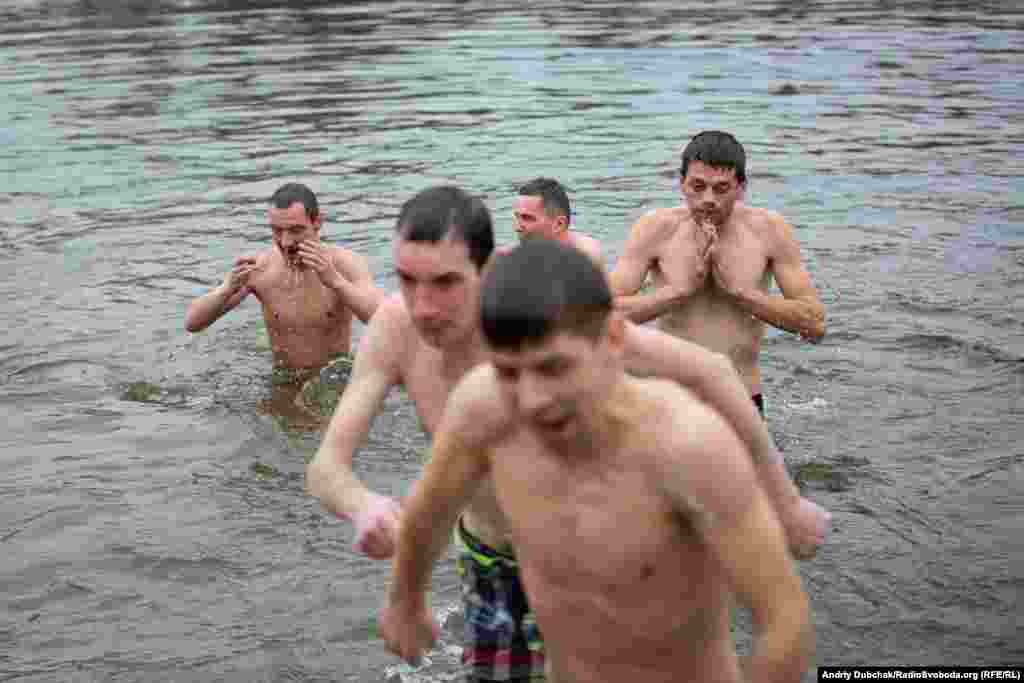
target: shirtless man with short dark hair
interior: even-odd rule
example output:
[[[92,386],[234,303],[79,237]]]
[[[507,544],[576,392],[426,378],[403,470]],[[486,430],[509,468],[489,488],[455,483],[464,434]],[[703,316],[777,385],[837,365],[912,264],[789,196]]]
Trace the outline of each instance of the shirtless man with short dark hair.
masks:
[[[384,294],[374,285],[365,257],[352,251],[320,242],[320,232],[323,221],[315,194],[305,185],[291,182],[279,188],[271,198],[268,219],[271,227],[273,247],[254,255],[239,257],[220,285],[192,302],[186,313],[185,326],[189,332],[199,332],[236,307],[252,293],[261,303],[275,364],[293,370],[313,370],[321,368],[333,359],[350,351],[353,314],[365,323],[371,318]]]
[[[610,277],[617,308],[638,324],[655,318],[659,328],[729,357],[763,413],[763,405],[759,353],[766,323],[817,342],[825,335],[825,311],[801,258],[800,249],[792,227],[777,213],[741,203],[746,189],[745,150],[731,134],[709,130],[694,137],[683,152],[680,176],[685,206],[654,210],[635,223]],[[649,273],[655,290],[639,294]],[[783,295],[767,293],[773,276]]]
[[[563,185],[555,178],[539,177],[526,182],[517,189],[518,194],[513,210],[516,231],[521,240],[540,238],[551,239],[579,249],[592,258],[595,262],[603,265],[603,257],[600,242],[594,238],[571,228],[572,214],[569,197]]]

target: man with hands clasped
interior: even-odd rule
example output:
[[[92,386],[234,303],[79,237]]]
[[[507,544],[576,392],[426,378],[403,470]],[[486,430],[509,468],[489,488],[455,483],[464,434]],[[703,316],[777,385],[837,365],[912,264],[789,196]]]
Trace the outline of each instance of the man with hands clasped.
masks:
[[[816,342],[825,335],[825,311],[803,262],[793,229],[778,213],[742,203],[746,187],[745,151],[731,134],[709,130],[694,137],[683,152],[680,174],[684,206],[655,210],[644,215],[633,227],[610,279],[617,308],[637,324],[656,319],[660,329],[729,357],[757,405],[763,414],[759,357],[765,323]],[[655,286],[651,292],[639,293],[649,273]],[[773,276],[783,295],[768,294]]]

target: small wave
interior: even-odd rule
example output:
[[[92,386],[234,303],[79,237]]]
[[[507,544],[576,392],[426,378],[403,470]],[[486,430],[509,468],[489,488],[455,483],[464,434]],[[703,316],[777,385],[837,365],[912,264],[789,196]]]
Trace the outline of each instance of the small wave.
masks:
[[[888,344],[886,348],[905,350],[930,351],[961,354],[967,359],[972,360],[996,363],[1019,363],[1024,362],[1024,357],[1011,354],[993,345],[983,342],[971,341],[945,334],[912,333],[898,337]]]
[[[786,407],[795,412],[806,413],[819,413],[825,410],[830,404],[820,397],[814,397],[811,401],[803,402],[785,403]]]

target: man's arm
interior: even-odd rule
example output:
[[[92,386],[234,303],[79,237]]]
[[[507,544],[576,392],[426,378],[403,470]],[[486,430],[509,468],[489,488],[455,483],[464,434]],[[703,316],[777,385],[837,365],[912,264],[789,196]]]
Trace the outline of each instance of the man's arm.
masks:
[[[816,342],[821,340],[826,332],[824,307],[812,282],[809,274],[803,266],[799,245],[795,237],[793,229],[780,215],[772,214],[768,218],[774,231],[774,246],[770,258],[770,266],[783,296],[767,294],[754,289],[733,292],[741,306],[752,315],[775,327],[797,334],[810,341]]]
[[[450,397],[431,449],[430,458],[422,477],[415,485],[404,511],[393,568],[392,581],[378,621],[378,630],[389,648],[407,661],[416,662],[423,649],[432,646],[438,631],[426,605],[426,593],[433,567],[447,546],[456,520],[490,470],[487,447],[495,435],[491,409],[480,410],[489,403],[481,398],[480,372],[473,372],[462,381]],[[483,391],[493,391],[492,386]]]
[[[369,321],[385,297],[384,293],[376,286],[366,258],[362,255],[354,252],[339,249],[335,251],[338,264],[344,276],[337,284],[336,290],[356,316],[365,324]]]
[[[698,345],[651,328],[627,324],[625,340],[625,362],[631,371],[674,381],[693,392],[727,421],[750,452],[759,481],[783,524],[791,552],[797,559],[811,559],[824,540],[830,517],[826,511],[802,497],[786,470],[784,461],[777,449],[766,426],[754,406],[743,383],[728,358]]]
[[[352,469],[353,453],[366,442],[373,420],[380,411],[390,389],[400,381],[396,362],[390,352],[400,332],[396,318],[400,315],[399,302],[382,304],[381,314],[373,318],[357,352],[351,377],[340,398],[316,455],[306,468],[306,491],[318,498],[325,510],[354,521],[356,529],[354,547],[377,559],[392,556],[398,526],[399,508],[396,501],[371,491],[357,478]]]
[[[648,274],[656,264],[658,245],[665,239],[670,228],[657,210],[643,216],[631,229],[622,252],[609,276],[609,281],[616,307],[632,322],[643,323],[654,319],[678,304],[695,291],[695,287],[685,292],[676,286],[666,283],[646,293],[638,294],[642,287]]]
[[[755,628],[755,636],[747,674],[749,680],[759,683],[798,681],[812,660],[815,640],[809,602],[792,559],[787,551],[783,531],[770,502],[758,483],[743,445],[722,420],[709,411],[689,409],[684,414],[690,419],[689,430],[678,446],[681,452],[689,451],[689,462],[684,467],[672,462],[662,478],[663,485],[682,510],[697,510],[697,528],[718,558],[734,592],[750,608]]]
[[[576,248],[585,254],[596,264],[600,267],[602,271],[606,271],[606,267],[601,245],[598,240],[590,236],[573,230],[570,234],[572,238],[571,244]]]
[[[734,591],[749,608],[756,632],[747,670],[749,680],[759,683],[798,681],[812,661],[815,647],[815,636],[809,602],[793,563],[786,551],[782,531],[770,504],[762,491],[755,490],[752,501],[744,515],[733,523],[712,533],[712,543],[725,569],[731,576]]]
[[[190,305],[185,315],[185,327],[188,332],[193,333],[204,330],[225,314],[233,309],[252,292],[247,283],[252,274],[261,268],[258,262],[258,257],[245,256],[238,258],[219,286],[194,300]]]

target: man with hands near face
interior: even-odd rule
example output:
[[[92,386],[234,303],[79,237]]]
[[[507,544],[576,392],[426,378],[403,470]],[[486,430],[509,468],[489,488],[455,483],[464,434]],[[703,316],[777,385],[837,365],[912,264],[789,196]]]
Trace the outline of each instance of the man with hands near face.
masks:
[[[746,187],[745,150],[731,134],[707,130],[692,139],[682,154],[681,185],[685,206],[651,211],[634,225],[610,279],[617,308],[638,324],[655,318],[660,329],[728,356],[744,381],[755,403],[763,413],[759,356],[765,323],[797,334],[810,341],[818,341],[825,335],[825,311],[809,275],[804,267],[792,227],[777,213],[742,203]],[[639,293],[649,273],[655,286],[652,292]],[[773,276],[783,296],[767,293]]]
[[[322,218],[315,194],[305,185],[290,182],[279,188],[271,198],[268,216],[272,232],[273,247],[259,253],[238,258],[220,286],[193,301],[186,314],[185,328],[190,332],[201,332],[252,294],[261,302],[275,365],[295,370],[317,370],[335,358],[350,351],[353,314],[365,323],[373,314],[384,296],[374,283],[366,259],[355,252],[320,242]]]

